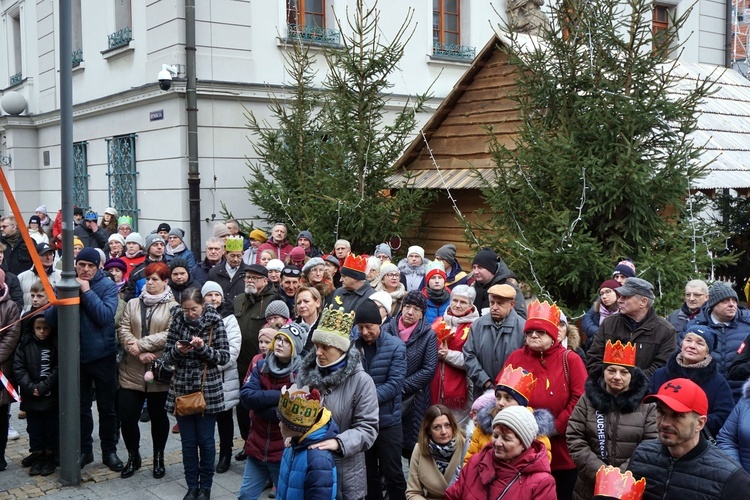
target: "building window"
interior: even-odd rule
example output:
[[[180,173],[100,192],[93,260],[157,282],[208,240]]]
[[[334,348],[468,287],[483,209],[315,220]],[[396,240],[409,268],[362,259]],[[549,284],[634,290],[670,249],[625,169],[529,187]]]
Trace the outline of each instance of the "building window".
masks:
[[[128,45],[132,39],[132,29],[131,0],[115,0],[115,32],[108,36],[108,48],[112,49]]]
[[[433,0],[433,43],[460,45],[460,23],[459,0]]]
[[[87,142],[79,142],[73,144],[73,181],[74,201],[75,205],[85,210],[90,207],[88,199],[88,179],[89,177],[87,169]]]
[[[654,5],[653,9],[652,26],[654,50],[661,50],[668,54],[667,44],[669,25],[669,12],[668,7],[660,5]]]
[[[134,224],[133,229],[137,230],[136,222],[138,213],[137,202],[137,182],[135,140],[137,136],[133,134],[125,136],[120,136],[107,139],[108,170],[107,170],[109,193],[109,205],[117,209],[120,215],[127,215],[133,218]]]
[[[291,41],[307,43],[330,45],[338,45],[340,42],[340,33],[333,29],[326,28],[325,11],[325,0],[286,0],[287,28],[287,39]]]
[[[83,59],[82,31],[81,8],[81,0],[72,0],[71,5],[72,31],[72,47],[73,51],[72,56],[72,64],[74,67],[79,66]]]
[[[22,33],[21,29],[22,25],[20,11],[14,15],[9,16],[10,23],[11,39],[12,46],[10,51],[8,52],[10,81],[8,82],[11,86],[21,83],[23,79],[22,52]]]

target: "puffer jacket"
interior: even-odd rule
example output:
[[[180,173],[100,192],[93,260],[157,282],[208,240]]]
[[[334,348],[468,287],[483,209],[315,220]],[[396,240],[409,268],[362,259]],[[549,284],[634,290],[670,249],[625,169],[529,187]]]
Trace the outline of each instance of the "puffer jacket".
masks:
[[[421,448],[421,443],[416,444],[410,462],[406,493],[406,500],[439,500],[444,498],[445,491],[457,477],[460,472],[462,464],[462,452],[464,444],[464,436],[459,434],[455,438],[455,450],[447,467],[445,473],[441,473],[431,455],[424,455]]]
[[[15,351],[13,362],[13,374],[18,386],[21,399],[20,410],[49,411],[57,410],[59,401],[58,383],[59,377],[57,339],[55,331],[51,333],[43,342],[36,338],[32,332],[23,335]],[[38,396],[34,395],[34,390],[38,390]]]
[[[689,378],[703,389],[708,399],[708,413],[707,428],[712,436],[716,436],[735,406],[732,391],[724,376],[718,372],[716,359],[712,359],[708,366],[701,368],[686,368],[679,365],[677,358],[680,353],[679,351],[671,356],[666,365],[655,372],[650,381],[649,394],[655,394],[664,383],[675,378]]]
[[[554,415],[557,434],[551,437],[552,453],[551,470],[568,470],[576,467],[569,454],[565,434],[571,413],[583,392],[587,375],[583,362],[577,354],[562,347],[556,340],[546,352],[536,352],[526,346],[513,352],[506,361],[506,365],[523,368],[533,374],[537,381],[528,403],[534,408],[546,408]],[[567,375],[564,360],[567,355]]]
[[[375,343],[375,354],[368,362],[368,357],[365,352],[366,347],[364,341],[358,336],[354,342],[361,355],[362,363],[365,370],[371,377],[376,387],[379,409],[379,428],[384,429],[400,424],[402,419],[401,411],[402,391],[401,391],[406,375],[406,346],[399,338],[381,332]]]
[[[741,398],[744,380],[732,380],[729,374],[729,368],[737,356],[744,339],[750,335],[750,311],[743,307],[739,307],[734,319],[727,325],[714,323],[711,317],[712,308],[706,305],[696,317],[685,326],[685,330],[679,335],[678,340],[681,344],[684,335],[684,331],[694,325],[702,325],[710,327],[715,332],[716,345],[711,348],[712,357],[716,360],[718,372],[727,379],[733,394],[735,403]]]
[[[241,346],[242,338],[238,322],[233,312],[233,304],[229,302],[222,302],[218,312],[223,316],[223,321],[227,332],[227,336],[230,358],[228,363],[220,366],[223,383],[224,397],[224,409],[228,410],[238,405],[240,400],[240,382],[237,367],[237,360]]]
[[[90,281],[90,290],[80,295],[80,363],[86,363],[117,354],[115,324],[115,316],[118,306],[119,299],[117,285],[105,276],[99,269]],[[55,329],[58,324],[58,311],[55,305],[45,311],[45,317],[50,325]]]
[[[281,394],[281,389],[285,386],[289,387],[294,383],[295,374],[277,377],[270,373],[266,367],[267,359],[261,359],[254,368],[248,380],[241,389],[240,396],[243,406],[250,410],[250,427],[244,449],[245,455],[259,461],[280,464],[284,445],[284,440],[280,431],[279,422],[276,412]]]
[[[322,500],[326,499],[335,500],[337,492],[337,472],[333,453],[327,450],[309,449],[311,445],[330,439],[334,439],[338,433],[338,427],[336,423],[331,417],[330,411],[324,408],[322,413],[315,425],[302,436],[293,438],[290,447],[284,449],[279,475],[278,483],[277,498],[289,500],[300,500],[311,499]]]
[[[498,411],[494,404],[481,408],[477,414],[476,420],[478,425],[474,427],[466,453],[463,462],[465,466],[473,455],[477,454],[487,445],[491,442],[492,432],[492,422]],[[544,445],[548,452],[548,459],[551,460],[551,443],[549,437],[555,432],[555,421],[554,417],[550,411],[545,409],[534,409],[527,407],[532,413],[539,429],[536,439],[540,441]]]
[[[665,365],[667,361],[677,348],[675,340],[676,334],[672,325],[657,315],[653,307],[651,307],[645,317],[635,329],[631,331],[630,318],[619,314],[608,317],[602,323],[586,355],[586,366],[590,372],[601,365],[605,346],[607,340],[615,341],[620,339],[623,343],[630,342],[636,343],[636,366],[642,369],[649,379],[657,369]]]
[[[165,250],[164,256],[168,265],[173,260],[178,259],[182,259],[186,261],[189,267],[186,269],[189,271],[196,265],[196,261],[195,257],[193,253],[189,248],[186,248],[180,252],[172,254],[168,254]]]
[[[403,431],[403,449],[412,450],[416,443],[424,414],[430,404],[431,397],[430,384],[436,372],[438,356],[437,351],[437,337],[423,317],[414,329],[406,343],[406,375],[402,388],[402,399],[414,395],[413,402],[408,413],[402,413]],[[398,324],[401,313],[383,327],[383,334],[389,334],[395,336],[398,340]]]
[[[13,302],[9,294],[9,289],[6,284],[0,290],[0,326],[5,327],[0,333],[0,369],[10,381],[14,380],[13,372],[14,352],[20,339],[20,332],[21,324],[18,320],[20,317],[20,313],[15,302]],[[14,401],[6,389],[0,390],[0,405],[7,405]]]
[[[740,464],[750,474],[750,380],[743,385],[743,396],[732,411],[718,435],[716,439],[719,448],[723,451],[731,458]]]
[[[147,383],[144,379],[145,372],[151,369],[151,363],[144,364],[136,357],[131,355],[126,348],[129,342],[136,342],[141,352],[149,352],[161,358],[167,338],[170,324],[172,320],[171,309],[177,305],[170,293],[158,304],[150,308],[146,308],[147,323],[148,327],[147,334],[143,337],[142,312],[145,306],[141,298],[132,299],[127,304],[118,331],[119,344],[124,348],[123,358],[119,365],[119,382],[121,388],[143,392],[166,392],[169,388],[169,382],[160,382],[155,380],[151,383]]]
[[[516,500],[557,500],[555,481],[550,472],[550,467],[543,444],[535,439],[531,446],[510,462],[499,461],[494,458],[494,451],[492,447],[486,447],[469,461],[468,465],[462,469],[459,478],[445,493],[446,500],[480,500],[504,498]],[[505,491],[505,497],[501,496]]]
[[[166,408],[169,413],[174,413],[175,397],[189,394],[201,390],[204,368],[206,373],[203,391],[206,404],[205,412],[210,414],[222,412],[224,408],[222,379],[219,367],[229,361],[229,348],[225,326],[220,315],[211,304],[206,303],[203,307],[203,312],[196,324],[187,322],[180,306],[173,307],[171,312],[172,318],[163,356],[164,362],[175,366],[175,377],[168,394]],[[190,341],[196,335],[203,339],[204,345],[199,349],[194,349],[184,354],[177,349],[176,343],[179,339]],[[207,345],[211,339],[211,346]]]
[[[592,373],[586,384],[586,392],[579,400],[570,417],[566,434],[569,452],[579,471],[574,491],[574,498],[578,500],[590,500],[593,496],[597,470],[603,465],[610,465],[626,469],[629,460],[635,449],[641,441],[658,437],[655,419],[655,405],[640,402],[648,391],[648,380],[640,369],[636,368],[632,376],[628,390],[616,396],[609,394],[605,389],[602,377],[603,367]],[[604,443],[600,443],[597,428],[598,418],[604,426]]]
[[[317,388],[323,396],[324,406],[331,411],[332,417],[337,423],[340,431],[337,438],[341,450],[335,455],[337,471],[337,499],[359,499],[365,497],[367,492],[365,453],[373,444],[378,434],[378,406],[377,391],[372,379],[363,369],[360,362],[361,356],[353,344],[346,355],[341,367],[337,369],[323,369],[317,366],[315,353],[311,352],[303,361],[299,371],[297,384]]]

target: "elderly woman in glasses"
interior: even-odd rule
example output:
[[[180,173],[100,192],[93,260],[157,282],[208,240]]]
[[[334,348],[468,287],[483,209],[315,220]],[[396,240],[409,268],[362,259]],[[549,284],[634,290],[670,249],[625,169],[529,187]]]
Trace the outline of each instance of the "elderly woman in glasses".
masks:
[[[511,353],[504,364],[520,367],[534,374],[537,382],[529,398],[529,405],[535,408],[544,408],[550,411],[555,419],[556,434],[550,437],[552,451],[551,468],[556,483],[557,497],[561,500],[571,499],[578,474],[577,468],[568,451],[565,435],[569,420],[575,406],[583,393],[587,374],[583,361],[577,354],[563,347],[560,341],[558,328],[560,317],[560,310],[556,305],[534,301],[528,305],[528,312],[524,330],[526,341],[524,346]]]
[[[400,272],[397,266],[389,262],[381,265],[380,270],[380,283],[375,287],[376,291],[386,291],[391,297],[391,309],[389,315],[394,316],[401,310],[401,302],[406,292],[405,286],[400,280]]]

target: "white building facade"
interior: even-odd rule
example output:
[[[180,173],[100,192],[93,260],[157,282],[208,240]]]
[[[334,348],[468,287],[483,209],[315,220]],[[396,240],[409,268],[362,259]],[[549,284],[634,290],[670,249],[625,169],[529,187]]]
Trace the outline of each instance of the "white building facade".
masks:
[[[53,217],[63,196],[72,197],[78,205],[102,212],[107,205],[134,216],[137,230],[147,234],[162,221],[189,231],[188,168],[188,132],[186,102],[186,0],[71,0],[73,12],[73,54],[66,58],[73,67],[75,193],[60,193],[59,50],[58,2],[54,0],[0,0],[0,108],[22,96],[26,110],[4,109],[0,115],[0,158],[21,209],[27,218],[38,205],[45,204]],[[200,172],[200,226],[203,241],[210,235],[214,218],[219,221],[222,201],[237,218],[255,222],[259,213],[248,201],[244,178],[249,174],[246,162],[255,160],[244,113],[250,109],[259,119],[269,118],[268,107],[272,92],[282,96],[286,76],[282,60],[289,39],[303,39],[307,43],[336,43],[337,20],[355,7],[355,0],[195,0],[196,66],[198,109],[198,156]],[[412,8],[415,31],[398,72],[392,76],[394,110],[409,96],[425,91],[431,84],[434,97],[429,106],[433,111],[470,64],[475,50],[486,44],[505,9],[505,0],[379,0],[381,36],[391,38]],[[682,58],[687,61],[723,65],[726,57],[726,5],[720,1],[700,0],[685,30],[692,32]],[[156,79],[164,64],[178,69],[170,90],[162,91]],[[657,3],[676,15],[689,7],[687,0]],[[319,81],[324,75],[323,61],[319,61]],[[426,112],[419,120],[423,124],[430,116]],[[332,31],[313,30],[315,25]],[[7,201],[1,212],[9,213]]]

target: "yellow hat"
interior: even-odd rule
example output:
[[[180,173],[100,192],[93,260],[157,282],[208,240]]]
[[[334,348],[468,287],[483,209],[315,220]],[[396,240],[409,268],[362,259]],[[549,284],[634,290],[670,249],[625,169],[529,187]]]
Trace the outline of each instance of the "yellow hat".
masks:
[[[84,245],[83,243],[78,237],[74,236],[73,244],[74,248],[76,246],[84,247]]]

